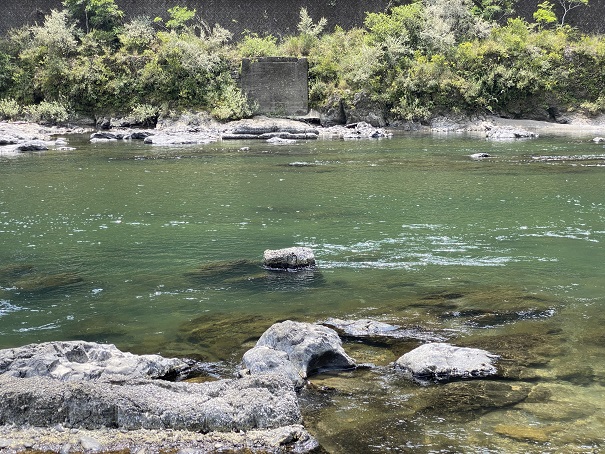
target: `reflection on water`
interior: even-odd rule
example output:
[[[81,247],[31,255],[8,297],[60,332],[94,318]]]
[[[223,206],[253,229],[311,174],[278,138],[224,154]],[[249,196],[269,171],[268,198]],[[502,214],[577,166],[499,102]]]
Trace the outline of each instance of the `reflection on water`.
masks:
[[[306,424],[330,453],[398,452],[594,452],[605,445],[605,354],[603,278],[605,271],[605,208],[600,148],[587,138],[541,138],[533,141],[494,143],[469,136],[415,136],[368,142],[316,141],[278,149],[256,141],[242,154],[239,143],[223,143],[174,149],[150,148],[138,143],[92,145],[73,139],[78,151],[0,157],[0,348],[50,340],[79,339],[113,343],[127,351],[191,357],[211,364],[212,376],[232,376],[243,354],[272,323],[288,319],[308,321],[371,319],[400,326],[407,335],[388,337],[343,336],[346,350],[359,362],[373,366],[351,372],[318,375],[301,395]],[[456,345],[484,348],[501,356],[500,378],[422,387],[400,377],[389,364],[427,339],[444,339]],[[313,247],[319,269],[296,273],[267,271],[261,267],[262,251],[297,245]],[[477,161],[469,156],[484,151],[494,157]]]

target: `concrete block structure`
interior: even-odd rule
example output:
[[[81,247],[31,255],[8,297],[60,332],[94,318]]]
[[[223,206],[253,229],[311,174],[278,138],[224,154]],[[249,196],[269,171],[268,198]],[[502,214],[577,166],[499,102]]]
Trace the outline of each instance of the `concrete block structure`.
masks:
[[[259,109],[259,113],[284,116],[299,116],[308,114],[308,63],[306,58],[272,57],[266,57],[255,59],[244,59],[242,63],[240,80],[242,91],[247,94],[249,100],[257,102]]]

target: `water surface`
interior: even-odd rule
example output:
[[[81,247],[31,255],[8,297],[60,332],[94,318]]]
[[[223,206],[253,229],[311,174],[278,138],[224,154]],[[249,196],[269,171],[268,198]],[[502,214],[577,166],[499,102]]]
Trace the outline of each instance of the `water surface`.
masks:
[[[137,143],[90,144],[82,137],[70,138],[77,151],[0,156],[0,348],[60,339],[82,339],[114,343],[124,351],[193,357],[221,364],[220,373],[229,377],[244,353],[267,327],[278,320],[320,321],[330,317],[376,319],[433,333],[455,344],[482,347],[504,356],[504,379],[424,387],[402,380],[388,364],[421,343],[418,339],[366,342],[347,338],[344,348],[360,362],[375,364],[375,369],[312,377],[313,389],[302,394],[306,424],[329,452],[593,452],[605,445],[605,337],[603,333],[605,254],[604,147],[584,137],[542,137],[533,141],[489,142],[481,138],[457,135],[423,136],[401,134],[387,141],[318,141],[281,146],[258,142],[232,142],[162,149]],[[259,267],[263,249],[305,245],[314,248],[320,269],[309,274],[270,273]],[[492,158],[474,161],[469,154],[489,152]]]

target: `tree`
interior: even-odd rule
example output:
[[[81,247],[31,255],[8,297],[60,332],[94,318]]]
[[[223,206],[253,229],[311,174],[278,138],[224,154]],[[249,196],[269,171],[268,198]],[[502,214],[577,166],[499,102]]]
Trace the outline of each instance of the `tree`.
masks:
[[[571,10],[581,6],[587,6],[589,1],[590,0],[557,0],[563,11],[563,16],[562,14],[560,24],[562,27],[565,23],[565,20],[567,15]]]
[[[538,9],[533,13],[533,17],[536,22],[541,26],[548,25],[553,23],[557,21],[557,17],[553,10],[554,6],[552,3],[547,0],[542,3],[538,5]]]
[[[63,5],[72,17],[84,24],[87,34],[93,29],[104,31],[112,31],[115,27],[119,26],[125,13],[119,9],[114,0],[63,0]]]
[[[518,0],[473,0],[473,6],[472,10],[474,14],[481,17],[486,20],[492,21],[493,20],[500,20],[504,17],[513,13],[514,9],[514,5]]]

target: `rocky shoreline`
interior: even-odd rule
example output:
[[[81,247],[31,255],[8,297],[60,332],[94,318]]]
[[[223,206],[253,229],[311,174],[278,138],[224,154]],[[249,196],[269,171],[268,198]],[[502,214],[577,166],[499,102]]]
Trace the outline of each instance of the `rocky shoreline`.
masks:
[[[169,146],[199,144],[230,140],[253,141],[259,140],[278,145],[318,139],[341,140],[374,139],[390,138],[394,133],[405,131],[432,133],[466,133],[477,134],[491,140],[507,140],[523,138],[537,138],[540,134],[557,135],[581,135],[594,134],[596,144],[605,131],[605,115],[593,118],[570,117],[565,124],[530,120],[515,120],[489,116],[485,117],[445,116],[433,118],[425,124],[411,122],[394,124],[387,128],[362,121],[350,124],[333,126],[319,126],[312,123],[317,119],[309,118],[290,119],[280,118],[258,117],[221,124],[201,114],[195,115],[184,115],[176,119],[161,120],[154,129],[125,128],[119,121],[102,123],[103,129],[79,126],[67,127],[46,126],[24,122],[0,122],[0,154],[12,154],[53,149],[63,151],[70,151],[67,136],[74,134],[90,134],[90,139],[93,143],[123,140],[141,140],[150,145]]]

